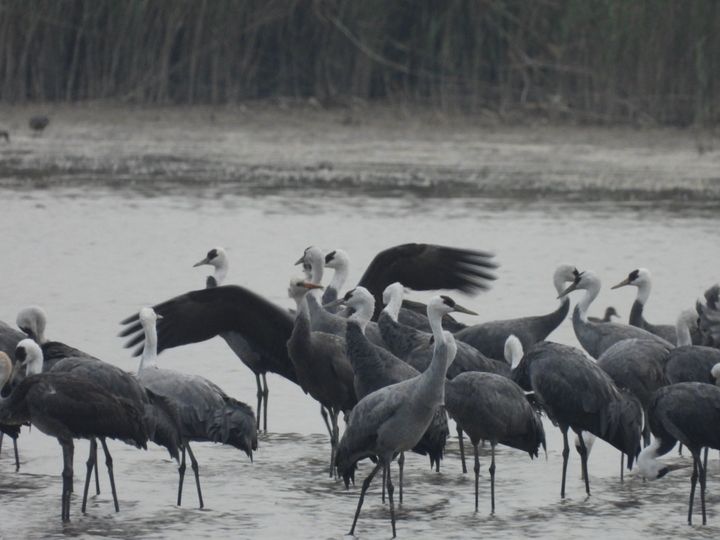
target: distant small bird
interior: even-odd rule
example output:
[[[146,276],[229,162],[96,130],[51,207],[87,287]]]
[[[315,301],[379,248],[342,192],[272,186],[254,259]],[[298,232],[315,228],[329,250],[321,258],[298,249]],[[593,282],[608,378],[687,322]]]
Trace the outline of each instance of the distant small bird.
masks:
[[[41,133],[48,125],[50,120],[47,116],[43,115],[37,115],[39,116],[34,116],[30,118],[28,124],[31,130],[37,133]]]

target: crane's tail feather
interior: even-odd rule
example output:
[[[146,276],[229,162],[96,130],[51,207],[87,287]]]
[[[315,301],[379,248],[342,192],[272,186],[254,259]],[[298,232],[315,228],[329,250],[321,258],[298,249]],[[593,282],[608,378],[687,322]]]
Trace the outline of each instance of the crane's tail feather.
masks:
[[[231,445],[243,451],[252,459],[253,451],[257,449],[258,442],[255,416],[251,407],[230,397],[226,397],[224,407],[216,411],[208,426],[208,435],[212,441]]]

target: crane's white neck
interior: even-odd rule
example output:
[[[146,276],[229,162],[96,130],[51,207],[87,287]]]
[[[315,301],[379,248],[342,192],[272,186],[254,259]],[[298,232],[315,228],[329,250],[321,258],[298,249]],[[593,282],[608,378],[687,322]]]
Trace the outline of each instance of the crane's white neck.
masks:
[[[646,279],[637,284],[637,292],[636,301],[644,306],[648,300],[652,287],[652,283],[647,279]]]
[[[349,268],[347,262],[344,260],[338,260],[334,267],[334,271],[333,276],[328,288],[332,288],[337,291],[341,291],[345,284],[347,280],[349,272]],[[321,283],[319,282],[313,282],[316,283]]]
[[[585,288],[585,294],[578,303],[578,307],[581,319],[587,323],[587,315],[589,307],[598,295],[601,287],[600,280],[593,278],[588,278],[587,284]]]
[[[692,316],[693,313],[683,312],[679,317],[676,323],[676,332],[677,340],[676,347],[684,346],[688,346],[692,345],[692,340],[689,320]]]
[[[145,333],[145,339],[143,351],[138,371],[141,372],[145,369],[157,366],[157,331],[155,321],[142,321]]]
[[[658,478],[665,473],[660,474],[664,468],[661,462],[657,459],[661,441],[656,437],[652,440],[651,444],[641,451],[638,457],[637,463],[641,475],[650,481]]]
[[[369,298],[363,299],[365,300],[352,306],[356,311],[348,318],[358,323],[362,332],[364,333],[367,326],[371,319],[374,312],[374,302],[372,297],[370,294]]]
[[[510,335],[505,342],[504,351],[504,357],[507,363],[510,364],[512,370],[516,369],[522,359],[524,353],[522,344],[518,338],[514,335]]]
[[[384,310],[392,319],[393,321],[397,322],[398,320],[400,310],[402,306],[403,298],[404,295],[402,287],[393,287],[390,292],[390,298],[385,307]]]
[[[296,303],[296,309],[297,313],[295,317],[304,316],[310,319],[310,312],[308,303],[307,299],[307,295],[314,291],[311,291],[304,294],[294,295],[293,298]]]
[[[444,339],[442,323],[442,319],[445,312],[442,308],[443,304],[439,302],[435,302],[431,301],[427,307],[427,314],[430,326],[436,343]]]
[[[42,349],[37,345],[35,346],[26,346],[27,359],[26,360],[26,376],[42,373],[43,367],[43,358]]]
[[[213,276],[216,282],[217,286],[222,286],[227,276],[229,268],[229,264],[227,263],[227,259],[223,257],[222,261],[220,261],[220,264],[214,265],[215,269]]]

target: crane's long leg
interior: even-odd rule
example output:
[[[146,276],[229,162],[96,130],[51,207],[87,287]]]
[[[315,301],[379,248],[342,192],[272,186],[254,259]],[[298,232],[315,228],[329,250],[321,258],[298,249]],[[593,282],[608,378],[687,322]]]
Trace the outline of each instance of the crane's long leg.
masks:
[[[561,498],[565,499],[565,490],[567,467],[569,455],[569,446],[567,434],[567,427],[561,428],[563,439],[563,450],[562,454],[563,460],[562,476],[561,487]]]
[[[578,452],[581,458],[582,472],[584,478],[586,490],[586,494],[589,496],[590,495],[589,478],[587,464],[588,458],[588,454],[584,439],[582,436],[582,432],[579,432],[578,435],[579,441],[579,445]]]
[[[386,476],[387,472],[385,468],[383,468],[382,485],[382,490],[381,488],[382,496],[381,494],[383,504],[385,503],[386,483]]]
[[[354,537],[354,532],[357,521],[359,516],[366,492],[372,480],[382,465],[382,461],[378,461],[375,467],[363,482],[361,492],[353,522],[350,530],[348,534]]]
[[[459,445],[460,455],[462,466],[462,472],[467,474],[467,469],[465,457],[464,446],[463,433],[462,429],[460,425],[456,423],[456,427],[457,431]]]
[[[2,452],[2,446],[4,438],[4,433],[2,432],[0,432],[0,455]]]
[[[199,466],[197,461],[188,442],[186,445],[187,449],[191,462],[191,466],[193,470],[195,478],[198,496],[200,509],[204,508],[204,504],[201,489],[199,475]]]
[[[491,478],[491,513],[494,514],[495,510],[495,472],[496,468],[495,463],[495,443],[491,442],[491,465],[489,469]]]
[[[95,437],[90,440],[90,449],[88,458],[86,464],[87,468],[84,486],[83,495],[82,507],[81,508],[82,513],[86,512],[87,499],[88,495],[90,480],[91,482],[94,467],[96,462],[96,449],[97,443]]]
[[[94,463],[94,473],[95,479],[96,495],[100,495],[99,473],[98,470],[97,449],[97,445],[96,445],[94,450],[95,454]]]
[[[331,430],[330,436],[331,438],[331,449],[330,472],[330,477],[333,478],[335,477],[335,469],[334,464],[339,438],[339,434],[338,419],[339,411],[332,409],[329,410],[330,414]]]
[[[261,418],[263,398],[262,384],[261,383],[260,374],[256,373],[255,375],[256,379],[257,393],[256,392],[257,400],[257,415],[256,419],[257,419],[256,423],[257,431],[261,431]]]
[[[119,512],[119,506],[116,489],[114,477],[113,466],[113,460],[108,449],[105,438],[101,436],[100,440],[106,459],[106,468],[107,466],[110,482],[112,495],[116,512]]]
[[[621,483],[624,482],[624,455],[625,455],[622,451],[621,453],[620,471],[620,475]]]
[[[320,412],[327,429],[329,436],[332,437],[332,429],[328,418],[328,414],[324,406],[321,403],[320,408]]]
[[[692,523],[692,512],[695,492],[698,475],[698,461],[693,454],[693,472],[691,476],[691,488],[689,501],[688,518],[688,524],[691,525]]]
[[[263,396],[265,404],[263,411],[263,430],[267,433],[268,428],[267,425],[267,416],[268,406],[269,390],[267,384],[266,378],[266,374],[264,373],[262,374],[263,388]]]
[[[394,488],[391,477],[391,473],[390,466],[392,460],[392,456],[389,460],[385,460],[385,467],[387,471],[387,488],[390,507],[391,521],[393,537],[394,539],[396,536],[396,530],[395,515],[394,502],[393,498]]]
[[[182,449],[181,462],[178,469],[179,475],[179,480],[177,502],[177,506],[181,506],[182,494],[185,470],[186,470],[186,450],[187,442],[184,442]]]
[[[701,506],[702,520],[702,524],[706,526],[706,508],[705,497],[706,475],[706,467],[700,464],[699,455],[698,456],[699,477],[700,489]],[[707,447],[705,450],[705,459],[707,459]]]
[[[709,447],[705,447],[704,451],[703,464],[703,469],[706,470],[707,470],[708,455],[709,451]]]
[[[64,465],[62,473],[63,483],[63,488],[61,502],[62,507],[61,512],[61,518],[64,523],[70,520],[70,499],[72,491],[73,473],[73,461],[74,447],[72,439],[64,441],[59,441],[63,450],[63,461]]]
[[[405,452],[401,452],[398,459],[399,473],[399,504],[403,504],[403,487],[404,465],[405,460],[404,453]]]
[[[19,456],[17,442],[17,438],[13,438],[13,445],[15,460],[16,468],[16,472],[18,472],[20,468]]]
[[[474,453],[474,462],[475,484],[475,511],[478,512],[478,501],[479,497],[478,493],[479,489],[479,473],[480,469],[479,458],[479,451],[478,444],[473,443]]]

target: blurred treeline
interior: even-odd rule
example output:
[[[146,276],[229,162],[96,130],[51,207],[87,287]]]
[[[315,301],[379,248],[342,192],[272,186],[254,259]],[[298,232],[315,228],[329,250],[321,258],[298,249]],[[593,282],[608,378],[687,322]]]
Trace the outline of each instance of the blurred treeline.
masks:
[[[117,99],[153,104],[229,103],[267,97],[316,98],[321,104],[344,103],[351,99],[382,100],[470,112],[486,110],[567,116],[596,122],[643,121],[680,125],[713,123],[720,117],[720,0],[0,0],[0,100],[6,102]]]

